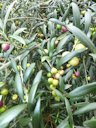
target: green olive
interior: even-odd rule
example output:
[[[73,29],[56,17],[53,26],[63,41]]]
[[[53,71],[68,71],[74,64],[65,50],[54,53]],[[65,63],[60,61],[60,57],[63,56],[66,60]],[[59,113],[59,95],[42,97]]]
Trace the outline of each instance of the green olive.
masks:
[[[58,24],[56,25],[56,29],[61,30],[62,26]]]

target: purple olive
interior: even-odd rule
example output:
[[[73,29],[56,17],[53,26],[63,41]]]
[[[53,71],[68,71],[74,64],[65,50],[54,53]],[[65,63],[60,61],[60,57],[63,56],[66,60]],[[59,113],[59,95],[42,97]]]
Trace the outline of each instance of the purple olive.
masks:
[[[61,32],[65,33],[66,32],[69,30],[65,27],[63,25],[61,31]]]
[[[5,43],[3,44],[2,45],[2,50],[6,52],[10,47],[10,44],[9,43]]]
[[[0,108],[3,107],[3,101],[0,101]]]
[[[75,74],[76,77],[79,77],[80,76],[80,72],[78,71],[76,71]]]

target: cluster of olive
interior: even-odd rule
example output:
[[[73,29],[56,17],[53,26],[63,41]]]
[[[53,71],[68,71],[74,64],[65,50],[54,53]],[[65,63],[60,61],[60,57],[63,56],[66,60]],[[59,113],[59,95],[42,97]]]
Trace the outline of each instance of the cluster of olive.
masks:
[[[4,112],[7,108],[7,106],[5,104],[5,100],[9,92],[9,90],[5,87],[3,87],[0,92],[0,97],[1,95],[0,100],[0,113]],[[12,100],[15,101],[18,99],[18,95],[17,94],[13,94],[12,96]],[[4,85],[5,83],[4,82],[0,82],[0,84]]]
[[[96,27],[91,27],[90,29],[92,33],[93,36],[96,32]]]
[[[60,97],[57,95],[53,89],[53,88],[57,88],[59,84],[59,80],[60,76],[62,76],[64,73],[63,67],[62,66],[60,70],[57,70],[57,69],[53,67],[51,70],[52,71],[47,74],[48,80],[48,84],[49,82],[51,92],[53,96],[56,101],[60,101]]]

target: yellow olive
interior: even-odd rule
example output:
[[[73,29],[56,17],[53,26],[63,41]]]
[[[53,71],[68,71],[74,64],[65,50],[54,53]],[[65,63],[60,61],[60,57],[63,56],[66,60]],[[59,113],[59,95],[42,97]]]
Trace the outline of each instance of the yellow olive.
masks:
[[[66,67],[68,68],[72,65],[69,64],[67,64]]]
[[[75,74],[72,74],[72,78],[75,79],[76,79],[76,78]]]
[[[52,91],[52,94],[55,98],[57,96],[55,92],[56,91]]]
[[[27,63],[26,65],[27,69],[30,65],[30,63]]]
[[[81,15],[85,15],[86,11],[84,10],[85,11],[81,11]]]
[[[53,67],[51,70],[52,75],[53,74],[55,74],[59,71],[57,69]]]
[[[73,66],[77,66],[79,63],[79,58],[77,57],[73,57],[69,62],[70,65]]]
[[[19,71],[21,70],[21,65],[17,65],[18,72]]]
[[[48,78],[48,83],[51,84],[53,83],[53,78]]]
[[[15,23],[17,27],[20,23],[17,19]]]
[[[90,31],[94,32],[94,28],[93,27],[89,29],[92,30]]]
[[[50,90],[53,90],[54,86],[52,83],[50,86]]]
[[[57,46],[59,42],[57,39],[55,42],[55,46]]]
[[[38,32],[37,37],[42,38],[44,37],[44,34],[40,33],[39,34]]]
[[[61,66],[60,69],[63,70],[63,66]]]
[[[60,97],[58,96],[57,96],[54,98],[56,99],[54,100],[59,102],[60,101]]]
[[[13,101],[14,99],[14,101],[18,99],[18,95],[17,94],[13,94],[12,99]]]
[[[57,79],[53,79],[53,83],[52,81],[53,86],[56,86],[54,87],[58,86],[59,82]]]
[[[86,80],[87,79],[89,82],[91,80],[90,76],[87,76]]]
[[[5,96],[8,95],[8,89],[7,88],[3,88],[1,91],[1,95]]]

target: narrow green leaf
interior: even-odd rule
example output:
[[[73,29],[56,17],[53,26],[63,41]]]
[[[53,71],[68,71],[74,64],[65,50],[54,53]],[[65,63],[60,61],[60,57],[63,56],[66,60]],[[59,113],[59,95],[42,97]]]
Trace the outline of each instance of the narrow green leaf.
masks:
[[[96,11],[96,4],[94,4],[90,6],[90,10],[91,8],[95,13]],[[95,1],[96,0],[94,0],[94,1]]]
[[[62,22],[63,20],[64,22],[67,17],[70,11],[70,4],[67,9],[66,11],[65,9],[65,12],[62,18]]]
[[[23,32],[25,32],[23,31],[27,29],[25,28],[20,28],[16,30],[13,34],[14,35],[18,35]]]
[[[96,110],[96,103],[90,103],[86,105],[85,106],[80,108],[74,112],[74,115],[83,114],[90,111],[95,110]]]
[[[83,123],[83,125],[88,127],[89,128],[96,128],[96,119],[90,119],[92,120],[88,120]]]
[[[69,125],[68,118],[64,119],[66,120],[61,121],[61,123],[56,127],[59,128],[71,128]]]
[[[70,127],[73,128],[74,128],[73,117],[70,104],[67,98],[65,98],[65,103],[67,112],[69,117]]]
[[[35,65],[35,63],[32,63],[27,69],[24,74],[24,82],[25,82],[29,79],[33,69],[34,69]]]
[[[78,27],[80,27],[80,11],[78,5],[76,3],[72,2],[71,6],[72,4],[73,17],[74,25]]]
[[[65,84],[65,90],[66,90],[72,87],[72,85],[70,84]]]
[[[15,81],[17,92],[21,100],[23,101],[23,94],[24,96],[23,91],[22,82],[20,76],[18,72],[15,77]]]
[[[61,35],[56,38],[58,41],[59,41],[65,38],[68,34],[67,32],[63,34],[59,34]]]
[[[40,98],[39,98],[36,105],[33,115],[32,123],[33,127],[34,128],[40,128],[41,117],[41,113],[40,108],[41,110],[40,103]]]
[[[73,90],[69,93],[69,96],[72,98],[83,96],[96,90],[96,82],[92,82],[94,83],[88,83],[90,84],[83,85]]]
[[[44,62],[43,64],[47,71],[50,72],[51,69],[49,65],[47,64],[49,63]]]
[[[27,61],[27,57],[25,57],[22,62],[22,66],[25,71],[26,69]]]
[[[1,18],[0,21],[0,27],[3,31],[3,23]]]
[[[22,37],[15,35],[10,35],[9,37],[14,39],[21,43],[22,44],[26,45],[24,44],[26,44],[24,39]]]
[[[43,34],[46,36],[47,36],[47,26],[44,24],[42,27]]]
[[[60,7],[59,7],[62,13],[66,12],[65,11],[64,4],[63,6],[62,2],[60,2]]]
[[[48,24],[48,31],[52,34],[54,31],[54,23],[53,23],[49,21]]]
[[[94,44],[92,42],[84,33],[85,32],[83,32],[78,28],[74,26],[70,25],[66,26],[68,27],[69,31],[73,33],[81,42],[83,44],[87,47],[90,49],[88,50],[91,50],[94,54],[96,52],[96,48]]]
[[[88,102],[82,102],[74,104],[74,107],[78,107],[79,108],[84,106],[90,103]]]
[[[19,121],[20,125],[24,127],[27,126],[28,126],[28,125],[31,121],[30,117],[22,117],[24,118],[20,118]]]
[[[26,50],[20,57],[20,61],[21,61],[29,54],[30,50]]]
[[[63,92],[65,87],[64,81],[62,76],[61,78],[60,76],[59,80],[60,90],[61,91]]]
[[[94,62],[96,62],[96,54],[88,54],[93,57]]]
[[[47,61],[51,59],[50,58],[49,56],[42,56],[41,58],[41,62],[43,62],[47,60]]]
[[[2,87],[7,83],[4,82],[0,82],[0,88]]]
[[[0,30],[0,35],[1,35],[7,40],[8,40],[7,36],[4,32]]]
[[[28,103],[32,104],[34,100],[37,89],[41,79],[42,75],[42,71],[39,71],[36,76],[33,82],[29,95],[28,99]]]
[[[33,35],[30,39],[28,43],[30,43],[34,41],[37,35],[37,33]]]
[[[10,121],[11,121],[15,118],[26,108],[26,104],[20,104],[22,105],[18,105],[11,108],[6,111],[1,115],[0,116],[0,128],[5,127],[3,126],[7,124],[10,123]]]
[[[87,49],[84,49],[86,48],[74,51],[71,52],[66,55],[59,60],[59,66],[60,66],[65,63],[69,61],[70,59],[79,54],[85,51]]]
[[[69,79],[70,79],[73,73],[73,70],[71,70],[65,75],[64,79],[66,83],[68,80]]]
[[[71,34],[66,36],[64,36],[66,37],[62,39],[59,43],[57,47],[57,52],[62,49],[64,45],[68,43],[68,42],[72,40],[72,35]]]
[[[52,56],[55,46],[55,42],[56,38],[57,37],[52,38],[51,42],[50,40],[49,42],[49,47],[48,52],[49,50],[49,56]]]
[[[33,84],[38,83],[39,84],[41,80],[42,74],[42,70],[38,72],[33,82]]]
[[[10,4],[8,8],[7,12],[4,19],[4,23],[3,32],[6,28],[6,24],[8,20],[10,13],[13,7],[16,2],[16,0]]]
[[[15,72],[18,73],[17,65],[15,60],[12,58],[11,59],[11,65]]]
[[[54,18],[50,18],[50,21],[56,23],[57,24],[61,24],[59,25],[65,26],[65,23],[58,20]]]
[[[88,33],[90,25],[91,25],[91,12],[89,11],[88,10],[85,14],[85,33]]]

